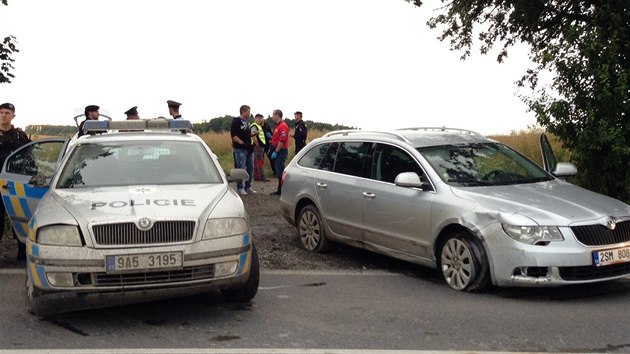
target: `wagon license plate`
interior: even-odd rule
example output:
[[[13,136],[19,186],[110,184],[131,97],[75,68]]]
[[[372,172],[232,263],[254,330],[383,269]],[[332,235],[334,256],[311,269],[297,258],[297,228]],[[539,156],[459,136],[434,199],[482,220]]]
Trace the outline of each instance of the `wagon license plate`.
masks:
[[[603,250],[593,252],[593,258],[595,266],[602,266],[620,263],[630,262],[630,246],[626,247],[613,249]]]
[[[170,268],[177,268],[183,266],[183,257],[182,252],[163,252],[161,253],[135,254],[123,255],[111,255],[106,257],[106,264],[107,272],[111,273],[142,270],[148,270]]]

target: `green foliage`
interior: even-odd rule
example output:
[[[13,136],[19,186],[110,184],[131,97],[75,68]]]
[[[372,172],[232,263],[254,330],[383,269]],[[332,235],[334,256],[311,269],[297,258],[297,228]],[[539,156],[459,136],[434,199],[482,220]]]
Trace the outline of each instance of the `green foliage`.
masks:
[[[12,57],[13,54],[19,52],[16,45],[17,42],[15,36],[9,35],[3,39],[0,43],[0,83],[10,83],[12,78],[14,78],[14,76],[11,72],[14,68],[12,64],[15,61]],[[7,0],[1,0],[1,2],[4,6],[8,5]]]
[[[217,133],[222,132],[229,132],[232,121],[234,117],[227,115],[226,116],[214,118],[209,121],[204,121],[201,123],[194,123],[193,128],[195,133],[200,134],[208,132],[213,132]],[[326,131],[345,129],[353,129],[352,127],[344,126],[344,125],[315,122],[309,120],[305,120],[305,123],[308,129]],[[295,127],[295,119],[284,119],[290,129]],[[275,126],[271,117],[267,117],[265,120],[268,125],[272,127]]]
[[[630,106],[630,2],[625,0],[455,0],[444,5],[445,12],[429,20],[428,25],[432,28],[442,28],[441,40],[449,40],[452,49],[463,51],[462,58],[469,57],[475,35],[480,41],[480,53],[487,54],[496,45],[501,45],[497,58],[500,63],[507,55],[509,46],[522,42],[531,47],[530,58],[536,65],[527,70],[517,83],[522,86],[527,84],[535,93],[523,99],[536,115],[538,124],[558,137],[569,150],[580,171],[577,182],[585,187],[625,201],[630,200],[630,126],[629,122]],[[539,74],[549,71],[555,75],[548,86],[539,85]],[[418,0],[404,0],[420,6],[422,2]]]

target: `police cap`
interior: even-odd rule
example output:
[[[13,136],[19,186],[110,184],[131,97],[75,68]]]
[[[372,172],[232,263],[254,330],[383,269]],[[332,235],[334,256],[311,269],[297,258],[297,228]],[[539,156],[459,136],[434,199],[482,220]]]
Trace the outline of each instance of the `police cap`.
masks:
[[[97,111],[101,108],[99,106],[95,105],[89,105],[85,107],[85,111],[86,113],[89,112]]]
[[[0,109],[8,109],[15,113],[15,106],[13,104],[9,103],[4,103],[0,105]]]
[[[131,108],[124,113],[124,114],[129,115],[136,115],[138,114],[137,107],[138,106],[135,106]]]
[[[176,108],[180,106],[182,104],[176,101],[171,100],[167,100],[167,103],[169,107],[174,107]]]

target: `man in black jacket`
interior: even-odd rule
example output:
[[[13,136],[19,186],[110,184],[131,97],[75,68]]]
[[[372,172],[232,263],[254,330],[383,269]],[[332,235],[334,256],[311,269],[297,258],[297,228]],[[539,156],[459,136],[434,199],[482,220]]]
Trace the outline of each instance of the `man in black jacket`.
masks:
[[[243,184],[242,180],[237,181],[237,190],[240,195],[252,194],[256,193],[251,187],[254,169],[253,155],[252,134],[249,122],[251,108],[248,105],[244,105],[240,107],[240,116],[233,118],[230,131],[232,141],[233,153],[236,168],[245,169],[249,175],[249,179]]]
[[[294,113],[295,125],[295,131],[293,135],[295,142],[295,155],[297,155],[300,150],[305,147],[307,138],[307,128],[302,118],[302,112],[298,111]]]

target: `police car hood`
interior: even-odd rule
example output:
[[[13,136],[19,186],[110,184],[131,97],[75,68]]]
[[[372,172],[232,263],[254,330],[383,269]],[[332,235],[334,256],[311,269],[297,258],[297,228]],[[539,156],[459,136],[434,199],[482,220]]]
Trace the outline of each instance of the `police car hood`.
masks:
[[[226,204],[225,199],[234,199],[241,203],[240,199],[226,184],[206,184],[202,185],[182,185],[134,186],[91,188],[59,189],[52,191],[52,197],[68,211],[80,224],[87,223],[98,223],[127,220],[148,217],[155,220],[196,219],[202,217],[207,217],[216,206],[223,201],[226,205],[235,205],[228,200]]]

